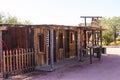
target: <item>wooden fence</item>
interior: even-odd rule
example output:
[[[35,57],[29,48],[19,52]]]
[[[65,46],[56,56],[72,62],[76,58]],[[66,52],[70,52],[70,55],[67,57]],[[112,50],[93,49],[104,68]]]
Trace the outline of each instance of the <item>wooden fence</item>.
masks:
[[[3,71],[2,69],[3,73],[3,76],[6,77],[10,76],[11,75],[19,74],[32,71],[34,70],[35,62],[35,58],[34,60],[35,56],[34,51],[33,49],[15,49],[17,50],[3,51]]]

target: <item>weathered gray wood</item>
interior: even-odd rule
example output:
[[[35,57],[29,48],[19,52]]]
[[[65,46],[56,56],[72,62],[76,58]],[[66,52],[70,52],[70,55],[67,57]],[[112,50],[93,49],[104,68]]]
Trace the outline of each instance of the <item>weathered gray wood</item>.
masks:
[[[50,60],[51,70],[55,69],[54,68],[54,30],[52,29],[50,29]]]
[[[80,59],[80,29],[78,29],[77,42],[77,57],[79,61]]]

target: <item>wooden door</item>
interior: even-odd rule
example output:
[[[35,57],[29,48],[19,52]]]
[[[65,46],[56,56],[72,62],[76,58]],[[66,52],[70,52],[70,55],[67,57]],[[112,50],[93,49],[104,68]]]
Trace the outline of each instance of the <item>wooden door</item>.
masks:
[[[76,42],[77,38],[77,35],[75,31],[70,31],[70,39],[69,44],[70,42],[69,46],[70,44],[70,58],[75,58],[77,54],[77,50],[76,52],[77,48],[77,40]]]
[[[49,30],[48,30],[45,28],[37,28],[35,29],[34,40],[34,44],[36,52],[36,58],[37,64],[38,66],[42,66],[49,65]]]

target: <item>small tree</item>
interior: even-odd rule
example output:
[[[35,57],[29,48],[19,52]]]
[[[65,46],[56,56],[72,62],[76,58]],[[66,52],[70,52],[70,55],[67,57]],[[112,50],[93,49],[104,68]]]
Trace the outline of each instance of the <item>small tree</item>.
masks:
[[[32,24],[30,21],[26,20],[24,21],[20,21],[17,17],[13,16],[12,16],[9,14],[5,15],[1,13],[0,14],[0,23],[3,24]]]
[[[109,45],[110,42],[111,44],[112,40],[112,34],[109,32],[107,32],[103,34],[103,41],[104,45]]]
[[[108,45],[111,41],[114,41],[116,44],[116,32],[119,32],[120,30],[120,17],[113,17],[111,18],[105,18],[101,19],[101,24],[103,27],[104,28],[108,30],[103,31],[103,36],[105,43],[106,41]],[[109,40],[110,39],[112,40]]]
[[[4,23],[3,22],[4,17],[3,14],[0,14],[0,23]]]

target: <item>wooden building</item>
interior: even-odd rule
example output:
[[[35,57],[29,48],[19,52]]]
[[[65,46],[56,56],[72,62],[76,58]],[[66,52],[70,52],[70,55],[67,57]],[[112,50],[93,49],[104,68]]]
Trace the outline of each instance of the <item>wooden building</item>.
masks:
[[[21,72],[19,73],[30,71],[35,69],[38,70],[52,71],[61,66],[75,61],[84,61],[88,55],[91,64],[92,62],[93,53],[95,55],[96,55],[99,60],[101,59],[102,47],[102,31],[103,29],[101,27],[97,28],[99,27],[75,26],[55,25],[25,25],[5,24],[0,24],[0,42],[1,40],[0,46],[1,48],[0,49],[1,55],[0,53],[1,74],[3,75],[12,74],[12,73],[16,74],[16,72]]]
[[[50,67],[54,67],[54,68],[60,65],[60,62],[62,65],[62,63],[71,59],[77,58],[77,28],[75,27],[70,26],[56,25],[41,25],[37,26],[34,26],[34,46],[36,54],[36,69],[52,70],[54,69]]]

